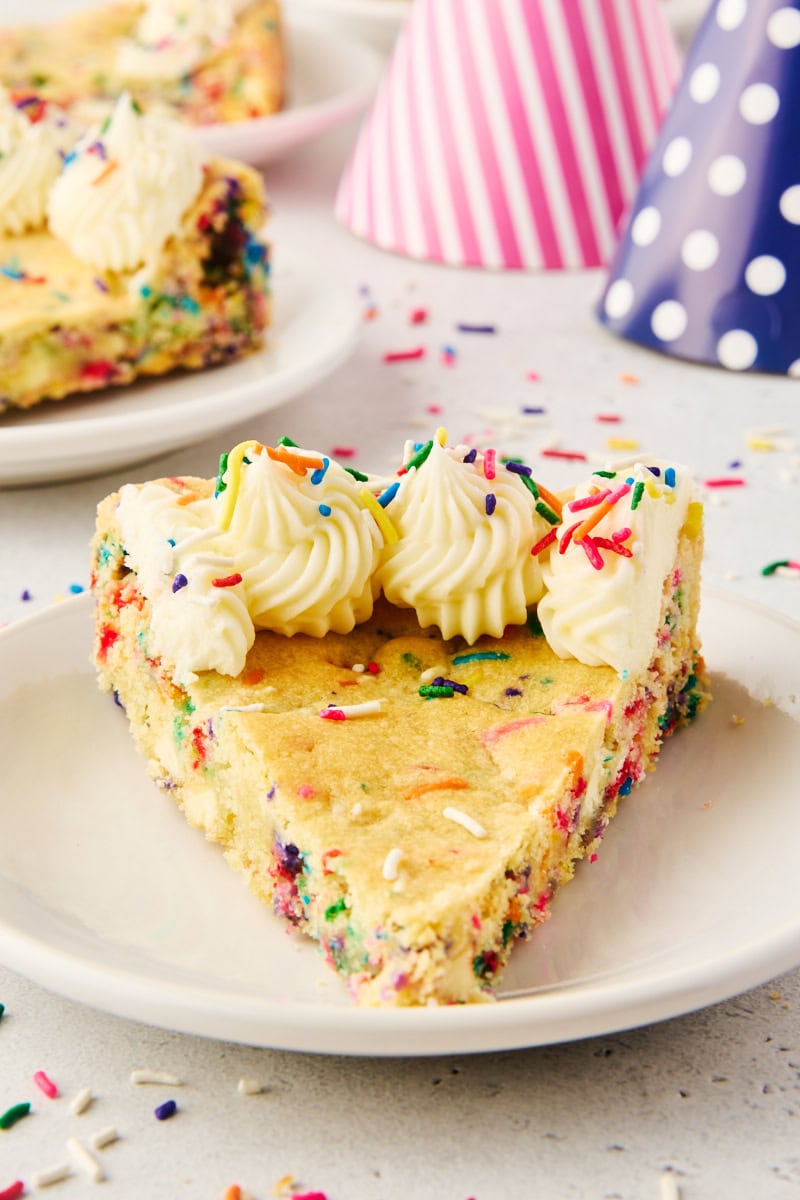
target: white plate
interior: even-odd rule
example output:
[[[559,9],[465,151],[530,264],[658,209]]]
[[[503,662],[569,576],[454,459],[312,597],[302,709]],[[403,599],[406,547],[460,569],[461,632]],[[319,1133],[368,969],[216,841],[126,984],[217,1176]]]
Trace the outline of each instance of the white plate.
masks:
[[[252,897],[215,848],[185,823],[170,798],[150,784],[131,743],[124,715],[95,686],[89,657],[91,617],[88,596],[64,603],[0,632],[0,961],[55,991],[111,1012],[182,1031],[259,1045],[345,1054],[412,1055],[514,1048],[605,1033],[686,1012],[757,984],[800,962],[800,881],[796,849],[800,841],[800,707],[796,696],[800,625],[721,592],[705,598],[703,628],[716,701],[693,728],[683,731],[666,747],[657,772],[622,805],[593,865],[583,864],[555,903],[553,918],[515,952],[498,1004],[398,1010],[355,1010],[311,943],[287,934],[283,924]]]
[[[365,110],[377,86],[383,67],[382,61],[372,48],[314,19],[313,15],[289,12],[285,22],[288,60],[287,105],[281,112],[267,117],[202,127],[197,132],[210,151],[261,165],[308,141]]]
[[[205,126],[197,131],[210,151],[261,165],[314,138],[365,109],[377,85],[383,66],[381,59],[370,47],[314,18],[314,12],[299,12],[294,9],[286,12],[284,25],[287,49],[287,104],[281,113],[250,120]],[[26,0],[23,12],[0,16],[3,24],[26,22],[45,23],[63,18],[73,12],[97,6],[100,0]]]
[[[51,481],[108,471],[203,439],[220,430],[275,407],[302,393],[343,362],[355,345],[362,322],[357,296],[342,291],[340,279],[316,264],[295,258],[283,245],[275,248],[273,277],[274,319],[263,350],[232,364],[145,381],[83,397],[43,404],[23,413],[8,413],[0,418],[0,485]]]

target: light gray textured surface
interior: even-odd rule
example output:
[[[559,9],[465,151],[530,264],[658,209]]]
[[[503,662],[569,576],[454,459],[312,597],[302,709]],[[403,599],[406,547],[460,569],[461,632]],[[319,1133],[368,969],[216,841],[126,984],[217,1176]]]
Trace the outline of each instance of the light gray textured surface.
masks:
[[[9,1009],[0,1026],[0,1110],[22,1098],[34,1099],[36,1114],[0,1136],[0,1186],[66,1158],[65,1140],[114,1123],[124,1137],[101,1154],[109,1176],[105,1192],[124,1200],[217,1197],[235,1180],[261,1200],[286,1173],[335,1200],[488,1200],[503,1196],[658,1199],[660,1173],[672,1166],[686,1200],[770,1200],[795,1195],[800,1184],[800,1021],[798,972],[715,1008],[651,1028],[569,1045],[478,1057],[399,1061],[346,1060],[255,1050],[149,1029],[64,1001],[0,968],[0,999]],[[360,244],[335,226],[328,209],[352,131],[346,131],[277,166],[270,173],[276,254],[297,244],[342,278],[342,292],[363,284],[378,310],[351,362],[301,399],[219,439],[122,472],[76,483],[0,492],[0,621],[13,620],[87,580],[87,549],[96,501],[127,478],[214,472],[219,451],[250,435],[270,443],[286,432],[308,446],[353,445],[356,466],[390,467],[405,436],[425,436],[442,423],[453,441],[491,427],[500,449],[529,454],[556,434],[565,448],[601,451],[608,434],[637,439],[643,449],[688,463],[700,478],[730,474],[729,462],[740,459],[747,487],[709,494],[706,579],[794,616],[800,615],[800,580],[761,577],[760,568],[772,559],[800,557],[797,451],[758,453],[745,448],[748,430],[776,426],[798,440],[800,393],[797,381],[734,375],[686,366],[611,339],[592,321],[591,304],[601,281],[594,275],[529,276],[458,273],[394,258]],[[186,1081],[176,1119],[159,1125],[151,1112],[171,1089],[131,1087],[127,1076],[137,1065],[170,1069]],[[543,476],[556,487],[581,479],[587,468],[541,459]],[[65,1099],[48,1102],[31,1084],[32,1073],[42,1067],[58,1081]],[[385,367],[381,352],[427,345],[426,361]],[[69,1116],[67,1099],[88,1084],[98,1099],[83,1117]],[[494,338],[455,334],[458,320],[497,322]],[[243,1074],[261,1078],[270,1091],[251,1099],[237,1095],[236,1083]],[[92,1185],[78,1175],[54,1188],[53,1196],[89,1196]],[[411,327],[407,313],[416,306],[429,309],[429,323]],[[457,347],[456,363],[446,368],[438,358],[443,343]],[[625,420],[615,427],[596,423],[598,412],[619,412]],[[525,404],[548,409],[537,423],[519,416]],[[743,862],[743,904],[757,884]]]

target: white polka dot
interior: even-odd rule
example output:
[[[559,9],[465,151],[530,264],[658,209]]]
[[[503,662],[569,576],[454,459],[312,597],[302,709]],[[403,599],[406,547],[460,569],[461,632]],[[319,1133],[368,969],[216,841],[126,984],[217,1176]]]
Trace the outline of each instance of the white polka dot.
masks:
[[[769,39],[776,47],[788,49],[800,45],[800,11],[791,7],[784,7],[775,11],[770,17],[767,23],[767,35]]]
[[[671,177],[679,176],[690,163],[692,155],[692,148],[691,143],[687,137],[681,136],[672,140],[666,147],[663,155],[662,164],[664,172]]]
[[[679,302],[672,300],[660,302],[654,310],[651,317],[651,327],[656,337],[665,342],[673,341],[681,336],[685,330],[688,322],[688,315],[685,309]]]
[[[699,271],[706,270],[716,262],[719,254],[719,244],[715,235],[707,230],[696,230],[688,234],[681,245],[681,257],[685,265],[691,269]]]
[[[711,100],[717,92],[720,82],[720,73],[718,68],[714,63],[706,62],[697,67],[693,72],[689,80],[689,92],[692,99],[698,103],[705,103]]]
[[[613,319],[624,317],[631,309],[634,298],[634,288],[628,279],[620,278],[612,283],[607,292],[604,305],[607,316]]]
[[[772,85],[765,83],[756,83],[745,88],[740,97],[739,104],[739,110],[743,118],[751,124],[764,124],[772,120],[778,111],[780,104],[780,99],[777,91]]]
[[[747,7],[746,0],[719,0],[716,11],[716,18],[718,26],[723,30],[730,31],[738,27],[746,15]]]
[[[792,362],[788,368],[787,373],[790,376],[794,378],[800,378],[800,358]]]
[[[762,255],[751,260],[745,270],[745,280],[750,290],[760,295],[771,295],[779,291],[784,285],[786,278],[786,271],[782,262],[776,257],[769,255]]]
[[[793,224],[800,224],[800,184],[791,186],[782,193],[779,201],[779,205],[781,213],[786,220]]]
[[[733,195],[740,191],[746,181],[747,171],[744,162],[738,157],[734,155],[722,155],[711,162],[707,176],[709,185],[712,191],[721,196],[728,196]]]
[[[723,335],[717,343],[717,353],[720,363],[727,368],[734,370],[744,370],[751,366],[755,360],[758,350],[757,342],[750,333],[742,329],[734,329]]]
[[[631,227],[631,239],[637,245],[643,247],[651,244],[659,234],[661,226],[661,215],[658,209],[653,206],[649,206],[642,209],[635,218]]]

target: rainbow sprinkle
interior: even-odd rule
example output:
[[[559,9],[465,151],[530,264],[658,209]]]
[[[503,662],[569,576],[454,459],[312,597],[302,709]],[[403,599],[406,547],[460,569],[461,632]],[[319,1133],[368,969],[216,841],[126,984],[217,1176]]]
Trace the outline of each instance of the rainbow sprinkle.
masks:
[[[419,346],[411,350],[395,351],[388,351],[383,354],[383,362],[388,364],[398,362],[418,360],[423,359],[426,354],[425,346]]]
[[[395,545],[399,540],[399,536],[394,525],[378,501],[367,488],[363,487],[359,492],[359,496],[365,508],[371,513],[383,535],[387,545]]]
[[[56,1098],[59,1094],[57,1085],[49,1078],[45,1072],[40,1070],[34,1073],[33,1077],[33,1081],[45,1095],[52,1099]]]
[[[23,1118],[29,1115],[31,1108],[30,1102],[21,1102],[8,1108],[4,1113],[0,1114],[0,1130],[7,1130]]]

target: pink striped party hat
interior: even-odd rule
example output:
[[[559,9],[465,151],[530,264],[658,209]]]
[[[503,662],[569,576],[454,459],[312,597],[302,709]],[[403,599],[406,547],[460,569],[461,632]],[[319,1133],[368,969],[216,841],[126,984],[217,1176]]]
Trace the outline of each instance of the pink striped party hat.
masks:
[[[341,182],[336,201],[336,215],[353,232],[386,249],[429,261],[494,268],[549,269],[594,267],[606,263],[615,249],[619,221],[635,194],[639,177],[680,72],[679,57],[659,0],[416,0]]]

